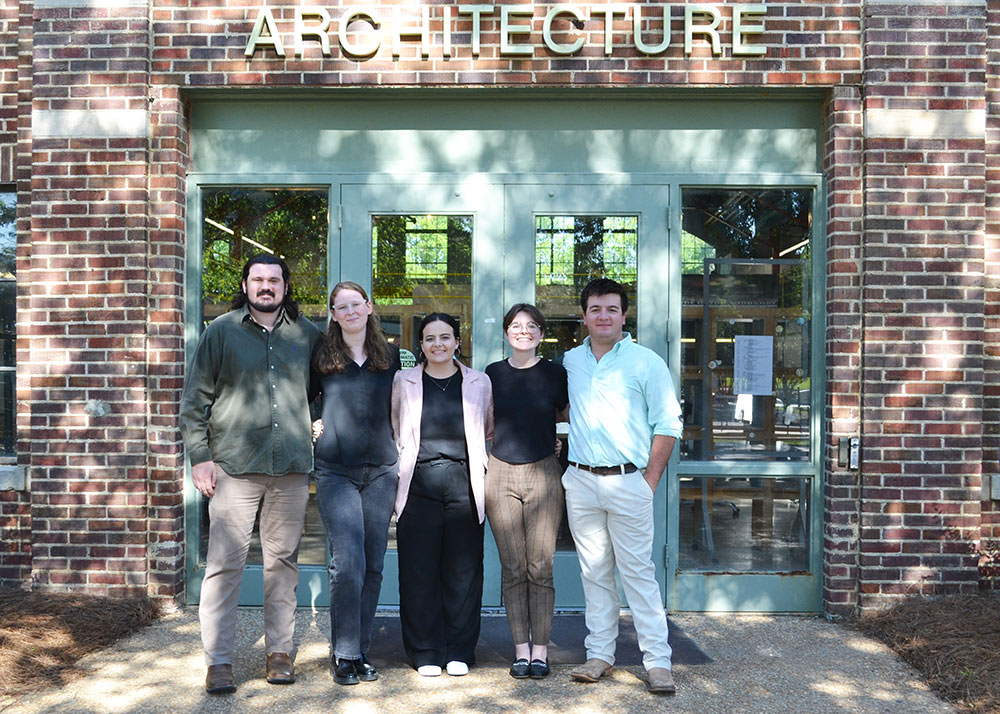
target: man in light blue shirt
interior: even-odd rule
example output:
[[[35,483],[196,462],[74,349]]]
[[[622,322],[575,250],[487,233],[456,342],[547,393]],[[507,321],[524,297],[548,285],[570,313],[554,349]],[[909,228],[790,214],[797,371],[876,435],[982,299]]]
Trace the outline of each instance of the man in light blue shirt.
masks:
[[[581,293],[583,320],[589,334],[582,345],[566,352],[563,363],[567,371],[570,402],[569,465],[563,477],[569,526],[577,548],[586,603],[587,662],[570,672],[576,681],[595,682],[611,670],[614,660],[620,606],[614,574],[617,565],[633,618],[651,693],[674,694],[666,616],[652,558],[654,522],[653,496],[677,438],[682,435],[681,411],[667,366],[659,355],[632,342],[631,336],[623,330],[629,301],[624,286],[610,279],[594,279]]]

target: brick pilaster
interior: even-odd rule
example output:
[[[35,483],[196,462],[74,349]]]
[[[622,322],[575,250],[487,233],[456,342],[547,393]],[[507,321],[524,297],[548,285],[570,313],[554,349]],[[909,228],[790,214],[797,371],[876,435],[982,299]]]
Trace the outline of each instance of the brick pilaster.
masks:
[[[36,8],[34,29],[31,248],[28,315],[31,321],[28,359],[19,367],[29,375],[32,416],[27,436],[32,468],[32,577],[36,587],[59,587],[106,593],[147,590],[147,532],[151,522],[148,480],[148,362],[147,325],[150,282],[147,237],[149,220],[147,119],[149,22],[147,6]]]
[[[857,605],[859,506],[859,485],[856,473],[838,466],[837,451],[839,439],[859,435],[861,414],[860,389],[862,333],[861,252],[863,199],[862,174],[863,114],[859,87],[835,87],[824,108],[825,131],[824,171],[827,182],[827,196],[826,311],[827,433],[824,458],[824,546],[823,591],[824,611],[835,616],[850,616]]]
[[[958,592],[976,590],[982,460],[985,140],[980,122],[985,105],[985,25],[981,4],[947,2],[933,6],[869,2],[866,7],[865,140],[865,225],[863,255],[864,302],[861,505],[860,542],[860,607],[883,607],[902,595]]]

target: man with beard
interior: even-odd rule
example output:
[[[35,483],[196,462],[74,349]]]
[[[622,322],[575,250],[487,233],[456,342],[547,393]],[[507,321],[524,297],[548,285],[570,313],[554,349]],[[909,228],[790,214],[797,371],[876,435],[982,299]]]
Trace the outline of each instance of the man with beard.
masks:
[[[309,383],[311,354],[323,333],[309,319],[302,317],[291,295],[290,272],[283,259],[263,253],[245,263],[240,293],[234,297],[231,311],[211,322],[201,337],[186,378],[181,407],[181,430],[190,460],[193,485],[209,502],[210,527],[206,568],[201,590],[199,613],[207,667],[206,692],[228,693],[236,690],[232,669],[238,595],[255,519],[260,508],[259,530],[263,556],[264,618],[267,682],[274,684],[294,683],[294,671],[290,655],[293,645],[298,549],[305,517],[312,460]]]

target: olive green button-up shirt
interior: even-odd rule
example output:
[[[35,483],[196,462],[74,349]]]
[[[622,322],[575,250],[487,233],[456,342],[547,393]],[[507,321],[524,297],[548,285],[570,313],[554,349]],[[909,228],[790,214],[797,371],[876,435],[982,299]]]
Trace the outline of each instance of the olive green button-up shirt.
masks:
[[[293,321],[283,313],[270,332],[252,320],[248,307],[244,306],[212,321],[199,340],[194,358],[187,372],[181,404],[181,431],[192,465],[213,460],[228,474],[237,475],[252,473],[275,475],[311,472],[313,467],[309,385],[311,356],[322,335],[321,330],[304,315]]]

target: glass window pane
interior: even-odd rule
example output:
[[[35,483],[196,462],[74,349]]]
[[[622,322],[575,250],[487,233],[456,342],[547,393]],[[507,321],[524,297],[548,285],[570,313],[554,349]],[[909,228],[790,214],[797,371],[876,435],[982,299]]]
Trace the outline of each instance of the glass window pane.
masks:
[[[16,398],[15,371],[11,370],[0,371],[0,434],[2,438],[0,442],[0,455],[9,456],[14,456],[16,452]]]
[[[203,218],[202,232],[203,240],[202,271],[203,318],[205,324],[228,310],[233,295],[239,290],[243,266],[247,259],[262,252],[278,254],[288,264],[292,277],[293,297],[305,314],[325,327],[326,317],[328,210],[328,193],[326,189],[222,187],[203,190],[202,212]]]
[[[810,359],[812,190],[806,189],[714,189],[683,189],[681,359],[682,363],[681,395],[685,425],[681,448],[681,459],[702,460],[733,459],[809,460],[811,386]]]
[[[204,325],[229,310],[232,297],[239,291],[243,266],[247,259],[262,252],[277,254],[285,260],[291,273],[292,293],[303,314],[324,329],[326,325],[327,253],[329,217],[327,189],[238,187],[219,187],[202,190],[202,320]],[[325,535],[315,500],[315,485],[310,483],[310,496],[299,558],[300,564],[326,564]],[[201,560],[206,556],[208,532],[208,499],[201,499]],[[262,564],[262,557],[256,524],[247,563]]]
[[[628,291],[630,302],[625,328],[637,340],[635,302],[637,279],[637,253],[638,217],[634,215],[537,215],[536,220],[536,304],[547,319],[547,332],[539,351],[545,357],[560,362],[563,353],[581,342],[586,335],[582,325],[579,294],[592,278],[607,277],[622,283]]]
[[[0,371],[0,438],[0,456],[14,456],[16,444],[16,391],[15,387],[16,339],[16,195],[13,191],[0,191]]]
[[[461,359],[467,366],[472,364],[472,255],[473,217],[469,215],[417,214],[400,215],[372,215],[372,277],[373,297],[383,328],[391,342],[400,345],[404,368],[415,364],[419,340],[416,330],[422,318],[432,312],[443,312],[454,316],[460,324]]]
[[[756,572],[804,572],[809,570],[809,536],[810,480],[806,478],[740,478],[680,477],[679,566],[680,570],[696,570]]]

